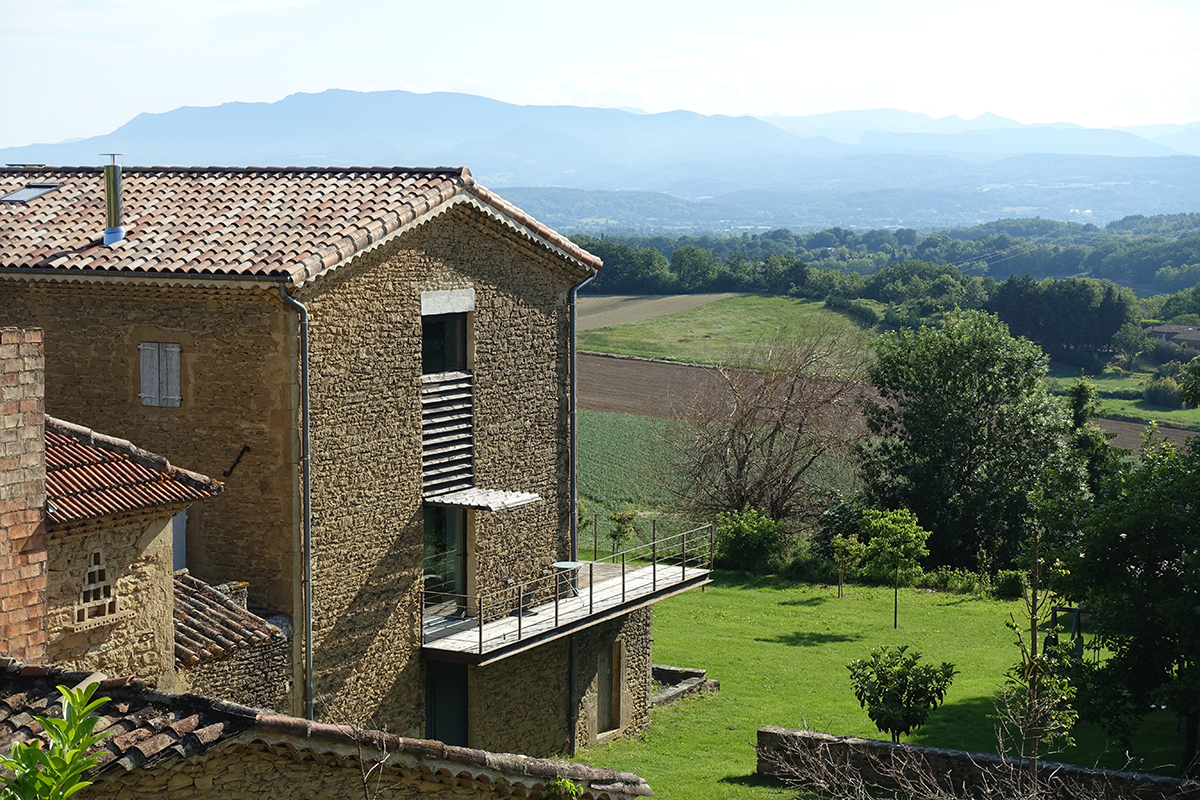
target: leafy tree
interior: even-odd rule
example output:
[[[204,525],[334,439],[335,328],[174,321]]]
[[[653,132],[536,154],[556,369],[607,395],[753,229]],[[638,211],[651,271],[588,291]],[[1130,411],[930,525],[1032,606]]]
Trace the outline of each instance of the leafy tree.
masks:
[[[1195,406],[1200,406],[1200,356],[1192,359],[1181,372],[1178,380],[1180,387],[1179,397],[1183,401]]]
[[[855,569],[863,562],[867,546],[856,537],[838,534],[830,540],[830,546],[832,557],[838,572],[838,597],[843,598],[843,589],[844,575]]]
[[[822,507],[828,471],[837,461],[848,459],[862,431],[861,420],[853,412],[854,402],[861,390],[865,356],[859,332],[818,327],[792,334],[783,334],[732,359],[735,365],[714,368],[689,407],[681,409],[682,425],[673,425],[664,432],[665,462],[657,473],[681,505],[703,518],[754,507],[773,520],[787,520]]]
[[[775,572],[783,565],[784,539],[778,523],[752,508],[747,508],[739,512],[728,512],[717,515],[717,560],[721,567],[748,571],[754,574],[766,574]]]
[[[890,734],[892,742],[898,743],[901,735],[907,735],[925,723],[931,711],[942,703],[956,672],[952,664],[943,661],[939,666],[918,663],[921,657],[919,651],[907,656],[907,644],[894,649],[886,645],[879,645],[872,649],[868,661],[857,659],[847,664],[856,698],[880,731]]]
[[[1116,434],[1106,433],[1093,422],[1104,414],[1097,400],[1098,393],[1094,383],[1082,375],[1068,390],[1068,409],[1071,420],[1069,445],[1085,470],[1088,489],[1093,494],[1098,491],[1102,481],[1119,466],[1123,454],[1110,444]]]
[[[1071,562],[1064,593],[1091,609],[1095,633],[1093,645],[1109,655],[1102,661],[1083,663],[1080,684],[1081,712],[1125,738],[1155,702],[1180,714],[1184,728],[1183,773],[1196,773],[1197,731],[1200,720],[1200,441],[1194,439],[1182,450],[1167,442],[1153,442],[1153,426],[1143,440],[1140,460],[1129,463],[1104,484],[1084,522],[1082,536]]]
[[[881,511],[869,508],[863,515],[860,528],[868,540],[865,550],[865,559],[873,569],[893,575],[894,591],[894,629],[898,627],[898,590],[902,573],[920,572],[919,560],[929,554],[925,543],[930,533],[921,528],[915,515],[910,510]]]
[[[1142,327],[1134,323],[1124,323],[1112,337],[1111,344],[1114,350],[1126,358],[1126,369],[1132,369],[1137,356],[1151,348],[1152,344]]]
[[[686,293],[710,290],[723,269],[721,260],[711,251],[698,246],[689,244],[675,249],[671,256],[671,271],[678,278],[680,289]]]
[[[63,718],[37,717],[49,741],[49,747],[43,748],[40,741],[20,741],[14,745],[10,756],[0,756],[0,766],[9,771],[12,777],[0,775],[5,786],[0,791],[0,800],[63,800],[92,783],[82,779],[82,774],[99,762],[98,755],[86,755],[87,750],[109,734],[93,732],[99,718],[92,713],[109,699],[105,697],[92,699],[98,684],[92,683],[80,688],[56,687],[62,696]]]
[[[1058,562],[1048,563],[1040,526],[1035,526],[1029,544],[1030,582],[1023,592],[1024,612],[1020,621],[1012,614],[1007,626],[1015,635],[1022,659],[1007,671],[1005,684],[995,697],[999,752],[1007,752],[1009,740],[1019,737],[1021,757],[1027,760],[1029,777],[1036,782],[1038,775],[1038,760],[1045,752],[1058,752],[1074,743],[1071,732],[1079,714],[1069,704],[1077,692],[1065,675],[1061,648],[1057,643],[1057,632],[1051,629],[1049,611],[1055,603],[1054,596],[1044,584],[1045,573],[1060,571]],[[1045,645],[1039,649],[1041,632],[1051,631]]]
[[[869,371],[879,396],[863,401],[869,429],[875,436],[859,446],[859,473],[868,501],[876,507],[911,509],[930,532],[929,547],[933,564],[978,569],[980,552],[999,556],[1003,565],[1016,554],[1031,512],[1029,493],[1068,459],[1066,415],[1058,401],[1048,395],[1041,383],[1047,369],[1047,357],[1032,341],[1013,338],[997,318],[977,311],[949,315],[941,328],[906,329],[880,336],[876,346],[877,359]]]

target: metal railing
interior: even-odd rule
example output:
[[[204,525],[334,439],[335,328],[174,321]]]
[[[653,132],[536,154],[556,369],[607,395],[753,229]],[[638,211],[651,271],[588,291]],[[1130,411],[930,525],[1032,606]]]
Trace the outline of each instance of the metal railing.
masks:
[[[648,541],[637,541],[633,545],[594,559],[560,563],[558,570],[548,563],[541,575],[531,580],[501,586],[473,594],[459,594],[446,590],[451,582],[429,568],[445,560],[444,555],[426,557],[423,629],[423,640],[425,644],[450,634],[458,635],[460,643],[463,631],[476,628],[472,649],[481,654],[487,651],[488,625],[510,619],[514,621],[503,628],[504,644],[523,639],[584,618],[712,571],[714,552],[714,527],[708,523],[667,534],[652,524]]]

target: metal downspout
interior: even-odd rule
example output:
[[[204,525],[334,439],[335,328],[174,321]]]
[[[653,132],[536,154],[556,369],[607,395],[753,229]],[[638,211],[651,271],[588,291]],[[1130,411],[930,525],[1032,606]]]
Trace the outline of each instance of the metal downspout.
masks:
[[[287,293],[283,282],[279,284],[280,294],[284,301],[298,311],[301,353],[301,411],[302,415],[301,458],[303,481],[302,515],[303,519],[303,572],[305,676],[305,716],[311,722],[314,718],[314,692],[312,626],[312,592],[311,467],[310,434],[308,313],[304,305]]]
[[[569,294],[570,340],[569,350],[570,354],[570,488],[571,495],[570,508],[570,534],[571,538],[570,561],[578,561],[578,437],[577,378],[577,352],[576,348],[577,302],[578,291],[592,281],[597,276],[593,274],[585,280],[573,286]],[[577,691],[578,644],[575,634],[569,636],[570,643],[569,686],[569,753],[574,754],[577,749],[578,705]]]
[[[595,273],[583,281],[573,286],[570,291],[569,298],[570,332],[570,399],[570,510],[571,514],[570,527],[571,546],[570,551],[570,561],[578,561],[578,420],[577,397],[577,351],[576,347],[577,305],[578,291],[596,278]]]

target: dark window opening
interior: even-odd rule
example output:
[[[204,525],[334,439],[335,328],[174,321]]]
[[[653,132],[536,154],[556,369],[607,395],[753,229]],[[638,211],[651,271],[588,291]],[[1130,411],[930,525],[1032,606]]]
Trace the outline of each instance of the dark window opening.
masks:
[[[464,371],[467,367],[467,313],[462,313],[422,316],[422,373],[427,375],[453,371]]]
[[[459,508],[427,505],[424,510],[424,557],[423,574],[426,606],[447,606],[443,610],[448,613],[464,610],[466,597],[466,509]]]
[[[467,665],[432,662],[426,662],[426,737],[449,745],[468,746],[467,706],[468,694]]]

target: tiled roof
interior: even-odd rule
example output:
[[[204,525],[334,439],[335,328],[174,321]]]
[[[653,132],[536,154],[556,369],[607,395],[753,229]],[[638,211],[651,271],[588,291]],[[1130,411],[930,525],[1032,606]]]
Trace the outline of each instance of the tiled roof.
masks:
[[[202,754],[216,744],[253,727],[257,711],[221,701],[189,695],[182,696],[166,694],[125,678],[111,680],[102,675],[58,670],[39,665],[29,665],[8,661],[0,672],[0,751],[8,752],[15,742],[41,736],[43,727],[32,718],[39,716],[61,716],[61,697],[55,688],[59,685],[73,687],[99,680],[97,694],[111,699],[96,712],[100,718],[95,731],[111,733],[97,748],[102,760],[92,775],[119,767],[126,770],[152,766],[157,762],[176,754],[188,757]]]
[[[93,167],[33,168],[0,168],[0,196],[34,183],[61,183],[61,187],[23,203],[0,203],[0,270],[14,273],[96,271],[102,275],[258,278],[302,283],[375,244],[402,227],[450,203],[471,202],[521,235],[560,254],[580,277],[600,267],[602,261],[475,183],[467,168],[236,168],[126,167],[123,173],[123,221],[127,237],[108,248],[102,244],[105,222],[104,170]]]
[[[529,796],[561,776],[581,784],[584,799],[650,797],[650,787],[637,775],[563,761],[481,751],[342,726],[311,722],[288,716],[269,714],[228,702],[199,696],[166,694],[129,679],[110,680],[99,674],[65,671],[0,658],[0,751],[8,752],[14,742],[42,736],[42,729],[35,716],[62,716],[57,684],[72,687],[99,680],[97,695],[111,698],[96,712],[100,718],[95,730],[114,733],[96,747],[102,762],[84,776],[90,780],[114,772],[151,767],[176,755],[201,760],[207,751],[225,744],[262,745],[293,754],[321,755],[323,762],[364,759],[384,762],[388,768],[401,770],[430,782],[468,778],[483,784],[506,785],[514,796]]]
[[[174,585],[175,660],[177,665],[187,667],[206,661],[218,660],[237,651],[270,640],[274,635],[282,635],[278,629],[244,609],[209,585],[193,577],[184,570],[175,574]]]
[[[174,467],[163,457],[144,451],[127,441],[98,434],[89,429],[46,416],[46,476],[47,516],[51,522],[64,523],[135,511],[167,505],[184,504],[216,495],[223,489],[222,484],[201,475]]]

